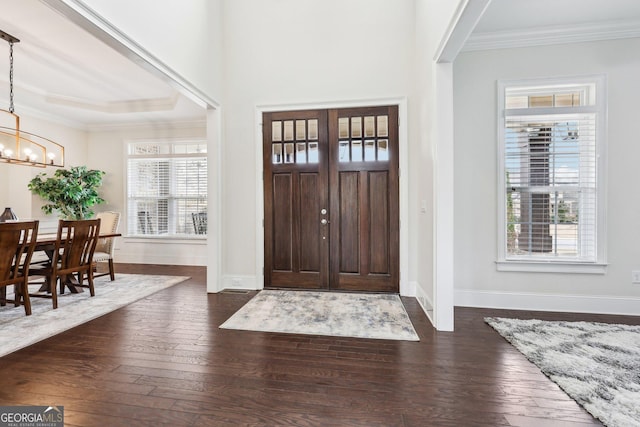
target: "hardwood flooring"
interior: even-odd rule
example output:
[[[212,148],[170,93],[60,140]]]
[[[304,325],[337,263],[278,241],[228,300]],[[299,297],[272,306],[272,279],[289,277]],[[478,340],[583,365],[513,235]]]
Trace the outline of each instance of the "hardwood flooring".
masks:
[[[371,340],[222,330],[217,327],[252,297],[253,293],[225,293],[205,295],[205,268],[127,265],[116,265],[117,272],[190,275],[193,279],[157,293],[114,312],[0,359],[0,405],[64,405],[66,426],[237,426],[241,425],[336,426],[574,426],[600,425],[482,320],[484,316],[538,317],[547,319],[592,320],[639,324],[640,318],[634,317],[543,313],[457,308],[455,333],[435,332],[414,298],[403,299],[421,342]]]

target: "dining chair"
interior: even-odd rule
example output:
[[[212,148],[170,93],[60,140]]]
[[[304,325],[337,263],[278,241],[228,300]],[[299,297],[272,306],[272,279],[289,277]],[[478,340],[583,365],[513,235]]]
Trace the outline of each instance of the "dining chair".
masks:
[[[99,238],[96,247],[93,257],[94,263],[103,262],[108,262],[108,272],[101,273],[97,273],[94,267],[94,278],[110,275],[111,281],[115,280],[114,261],[115,237],[110,237],[108,238]],[[120,212],[111,211],[97,213],[95,217],[101,219],[100,230],[101,234],[110,234],[117,233],[120,219]]]
[[[31,315],[31,305],[28,290],[29,267],[36,242],[39,220],[7,223],[0,223],[0,306],[5,306],[8,301],[13,302],[15,306],[24,305],[26,315]],[[14,295],[13,300],[7,300],[6,288],[14,284]]]
[[[197,212],[192,214],[192,218],[194,229],[196,234],[207,234],[207,212]]]
[[[45,267],[38,266],[30,270],[30,276],[44,276],[44,282],[29,282],[29,285],[43,285],[37,293],[29,293],[31,297],[51,298],[54,310],[58,306],[56,285],[58,281],[61,295],[66,287],[73,293],[81,292],[78,288],[89,288],[92,298],[95,294],[93,275],[93,256],[98,239],[101,220],[99,218],[88,220],[60,220],[51,263]],[[85,276],[88,284],[83,284]]]

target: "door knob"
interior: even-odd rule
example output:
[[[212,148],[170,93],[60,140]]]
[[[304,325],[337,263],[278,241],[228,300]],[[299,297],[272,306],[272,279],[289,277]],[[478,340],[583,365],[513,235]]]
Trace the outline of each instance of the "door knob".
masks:
[[[329,222],[328,220],[323,218],[321,221],[321,224],[324,225],[328,224]]]

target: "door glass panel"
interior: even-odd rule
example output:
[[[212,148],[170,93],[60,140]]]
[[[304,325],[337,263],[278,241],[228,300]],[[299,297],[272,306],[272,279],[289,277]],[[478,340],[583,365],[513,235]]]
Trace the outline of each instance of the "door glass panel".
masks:
[[[379,140],[378,143],[378,160],[381,161],[385,161],[389,160],[388,145],[388,141],[386,140]]]
[[[273,123],[272,121],[272,141],[282,141],[282,122],[278,121],[274,121]]]
[[[375,123],[374,119],[376,119],[372,116],[368,116],[364,118],[365,136],[366,137],[374,137],[375,135]]]
[[[318,143],[316,142],[309,142],[308,147],[308,163],[317,163],[319,162],[318,151]]]
[[[292,143],[285,143],[284,146],[285,150],[284,157],[284,162],[287,163],[293,163],[294,161],[294,144]]]
[[[339,161],[342,162],[348,162],[350,161],[349,154],[349,142],[347,141],[340,141],[339,144]]]
[[[339,138],[348,138],[349,136],[349,119],[347,118],[339,118],[338,122],[339,128]]]
[[[292,141],[294,138],[294,123],[291,119],[290,121],[285,121],[284,124],[284,140],[287,141]]]
[[[296,140],[306,140],[306,121],[304,120],[297,120],[296,123]]]
[[[306,157],[306,144],[304,143],[297,143],[296,146],[296,163],[305,163],[307,162]]]
[[[363,157],[362,156],[362,141],[358,140],[356,141],[352,141],[352,161],[356,162],[357,161],[362,161]]]
[[[382,116],[378,116],[377,119],[377,136],[380,137],[387,137],[388,135],[388,116],[384,115]]]
[[[317,119],[313,119],[308,121],[308,140],[317,140],[318,138],[318,121]]]
[[[364,154],[364,160],[367,161],[375,161],[375,141],[373,140],[367,140],[365,141]]]
[[[272,147],[273,157],[273,164],[278,164],[282,163],[282,144],[278,143],[274,143]]]
[[[354,138],[361,138],[362,136],[362,118],[360,117],[352,117],[351,120],[351,137]]]

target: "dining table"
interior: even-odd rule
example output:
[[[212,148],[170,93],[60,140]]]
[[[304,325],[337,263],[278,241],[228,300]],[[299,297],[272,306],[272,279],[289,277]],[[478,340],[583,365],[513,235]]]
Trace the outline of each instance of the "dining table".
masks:
[[[40,251],[46,254],[50,263],[53,258],[55,247],[57,240],[57,233],[39,233],[36,238],[36,244],[34,249],[34,253]],[[76,286],[78,282],[76,278],[72,276],[67,278],[65,284],[71,293],[78,293],[83,292],[83,288]],[[121,237],[122,233],[107,233],[105,234],[99,234],[98,239],[106,238]],[[44,283],[38,291],[47,291],[48,289],[47,285]]]

